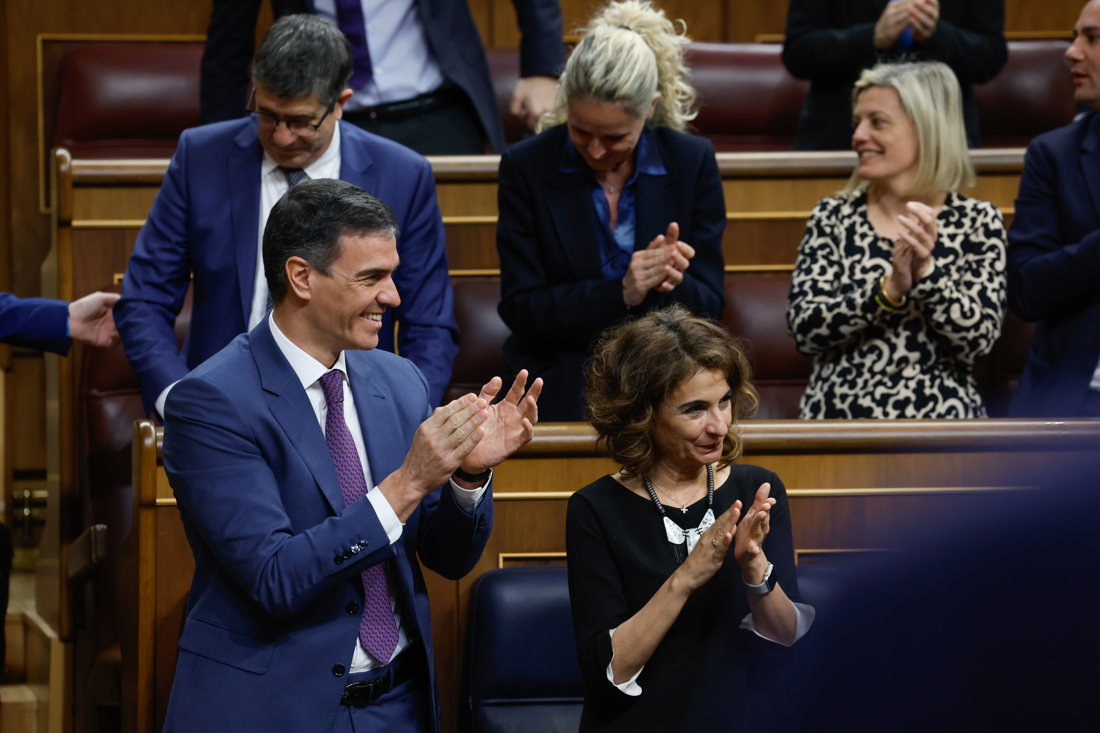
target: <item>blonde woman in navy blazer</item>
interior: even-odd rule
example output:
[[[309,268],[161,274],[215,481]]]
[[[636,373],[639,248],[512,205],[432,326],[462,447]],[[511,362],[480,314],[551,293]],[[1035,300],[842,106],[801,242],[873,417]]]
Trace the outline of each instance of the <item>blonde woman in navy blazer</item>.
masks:
[[[500,257],[502,297],[498,312],[512,331],[502,353],[513,372],[525,367],[546,380],[541,412],[543,420],[578,420],[582,418],[583,366],[595,337],[605,328],[630,317],[677,301],[701,316],[720,317],[723,305],[723,260],[721,244],[725,223],[725,205],[719,172],[710,141],[683,133],[693,114],[694,90],[687,84],[682,52],[688,41],[664,15],[643,1],[611,3],[590,23],[561,76],[555,110],[542,121],[543,133],[515,146],[502,157],[499,176],[499,218],[497,242]]]

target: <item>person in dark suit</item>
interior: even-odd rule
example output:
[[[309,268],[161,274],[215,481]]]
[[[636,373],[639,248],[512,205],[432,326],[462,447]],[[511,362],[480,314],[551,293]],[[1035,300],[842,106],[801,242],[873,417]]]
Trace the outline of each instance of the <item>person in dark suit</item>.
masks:
[[[285,16],[269,29],[253,63],[255,115],[240,120],[203,126],[185,131],[132,253],[115,315],[127,357],[141,381],[144,407],[162,414],[168,389],[186,373],[261,320],[270,304],[259,256],[260,238],[268,211],[294,178],[344,178],[385,200],[398,216],[403,267],[395,276],[403,303],[385,314],[379,347],[408,356],[428,378],[433,402],[438,404],[449,382],[458,339],[444,237],[431,168],[423,158],[401,146],[340,121],[343,105],[353,94],[346,86],[352,65],[346,39],[332,24],[311,15]],[[181,354],[172,328],[190,284],[194,291],[190,329]]]
[[[316,180],[292,188],[273,208],[264,238],[264,262],[275,309],[256,325],[178,383],[170,394],[164,431],[164,463],[195,559],[165,731],[438,731],[440,726],[432,660],[431,616],[420,563],[448,578],[460,578],[478,562],[492,525],[492,468],[533,436],[540,384],[521,373],[501,401],[489,405],[503,388],[496,376],[477,395],[469,394],[432,411],[426,380],[412,362],[377,348],[384,325],[382,312],[401,303],[393,276],[400,263],[395,216],[384,203],[346,181]]]
[[[369,49],[366,62],[356,59],[355,94],[345,110],[350,121],[426,154],[481,154],[486,138],[496,151],[504,151],[506,143],[483,45],[465,0],[404,0],[380,10],[378,0],[363,0],[360,6],[363,17],[370,20],[364,35]],[[204,123],[232,119],[241,115],[248,84],[247,71],[261,0],[214,0],[203,58],[201,81],[201,118]],[[561,8],[558,0],[513,0],[522,37],[520,49],[520,76],[511,101],[511,114],[523,117],[531,128],[553,102],[556,76],[564,63]],[[291,13],[316,13],[344,26],[347,21],[341,18],[343,0],[270,0],[275,19]],[[371,70],[370,76],[361,76],[365,67]]]
[[[883,61],[943,61],[957,75],[962,91],[967,140],[972,147],[980,144],[977,110],[971,85],[991,81],[1007,62],[1007,47],[1004,35],[1004,0],[803,0],[790,0],[782,58],[791,75],[811,82],[796,134],[795,148],[807,150],[848,149],[851,136],[851,91],[861,72]]]
[[[1100,2],[1093,0],[1085,5],[1074,29],[1075,39],[1066,54],[1075,88],[1075,100],[1089,109],[1071,124],[1036,137],[1028,147],[1013,219],[1008,234],[1008,304],[1023,318],[1037,324],[1021,379],[1010,411],[1016,416],[1100,416],[1100,112]]]
[[[722,313],[724,265],[722,243],[726,214],[720,175],[710,141],[682,132],[691,118],[695,93],[686,80],[683,53],[687,40],[662,13],[648,3],[631,0],[609,4],[589,24],[567,64],[553,112],[542,121],[542,134],[516,145],[501,157],[499,176],[499,220],[497,234],[502,294],[498,312],[512,331],[503,348],[504,360],[513,371],[524,367],[545,378],[547,388],[542,417],[547,420],[580,420],[583,413],[583,364],[598,333],[624,319],[677,301],[698,314],[718,319]]]
[[[65,355],[74,340],[91,346],[104,347],[114,345],[119,340],[111,308],[120,297],[117,293],[95,292],[71,302],[47,298],[20,298],[10,293],[0,292],[0,342]]]

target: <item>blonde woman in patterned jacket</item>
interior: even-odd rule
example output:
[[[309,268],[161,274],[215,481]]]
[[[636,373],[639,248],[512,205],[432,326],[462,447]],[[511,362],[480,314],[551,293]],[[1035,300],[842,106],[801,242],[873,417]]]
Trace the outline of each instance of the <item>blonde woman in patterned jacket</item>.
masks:
[[[994,205],[958,194],[976,180],[966,145],[959,85],[952,71],[941,62],[881,64],[863,72],[853,91],[853,146],[859,163],[844,191],[819,202],[810,216],[795,266],[787,314],[788,326],[800,352],[814,356],[814,369],[800,405],[801,418],[962,418],[986,416],[983,401],[971,374],[975,360],[989,352],[1000,332],[1006,301],[1006,233],[1001,215]]]

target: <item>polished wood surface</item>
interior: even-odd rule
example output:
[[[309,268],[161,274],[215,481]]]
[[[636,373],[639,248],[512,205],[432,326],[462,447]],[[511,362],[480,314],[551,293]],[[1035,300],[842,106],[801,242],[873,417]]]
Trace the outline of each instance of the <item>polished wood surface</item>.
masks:
[[[760,421],[744,425],[745,463],[757,463],[775,471],[784,482],[790,499],[796,553],[799,563],[821,561],[835,555],[889,548],[948,513],[979,512],[1008,493],[1037,485],[1046,469],[1100,451],[1100,421],[1048,421],[999,420],[899,421]],[[571,492],[617,468],[597,447],[593,430],[583,423],[537,425],[535,439],[496,469],[494,481],[495,526],[481,561],[467,577],[453,582],[428,573],[437,666],[445,731],[456,731],[462,708],[461,685],[469,589],[481,574],[508,565],[564,561],[565,508]],[[193,567],[170,488],[159,462],[160,431],[144,420],[135,424],[134,462],[135,528],[124,546],[125,607],[137,615],[123,626],[131,630],[123,640],[127,731],[159,730],[170,688],[185,596]]]

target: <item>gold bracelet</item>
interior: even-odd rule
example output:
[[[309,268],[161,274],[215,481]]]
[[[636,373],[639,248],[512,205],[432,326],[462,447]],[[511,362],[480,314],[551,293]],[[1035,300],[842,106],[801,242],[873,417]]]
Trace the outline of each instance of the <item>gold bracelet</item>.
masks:
[[[873,297],[874,301],[880,309],[889,312],[894,312],[896,309],[887,305],[880,294],[876,293]]]
[[[885,287],[886,275],[883,275],[879,281],[879,287],[883,297],[889,304],[895,308],[903,307],[907,303],[908,295],[903,295],[900,302],[895,302],[889,295]]]

